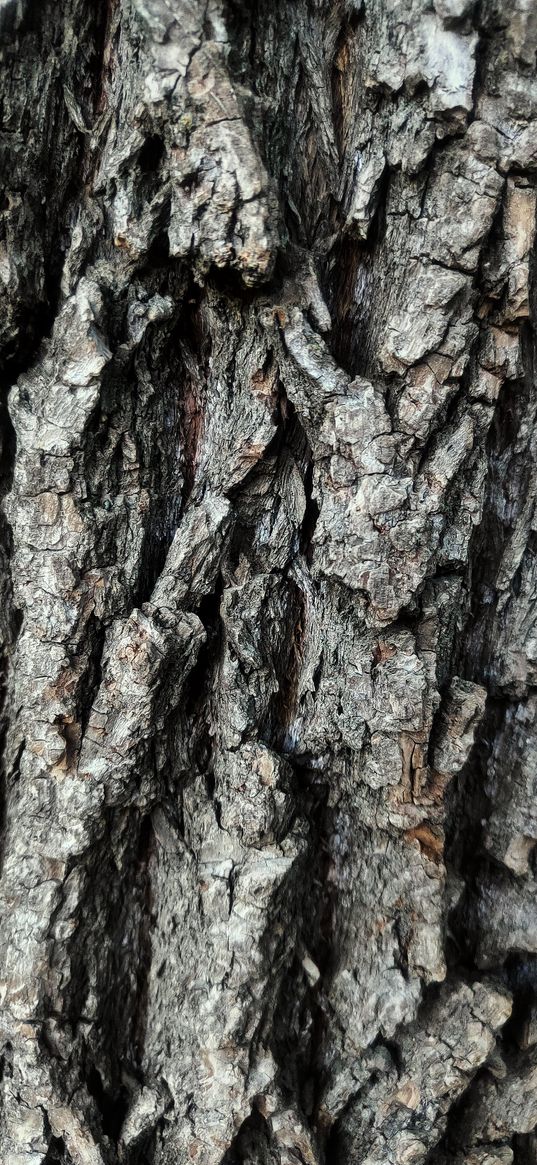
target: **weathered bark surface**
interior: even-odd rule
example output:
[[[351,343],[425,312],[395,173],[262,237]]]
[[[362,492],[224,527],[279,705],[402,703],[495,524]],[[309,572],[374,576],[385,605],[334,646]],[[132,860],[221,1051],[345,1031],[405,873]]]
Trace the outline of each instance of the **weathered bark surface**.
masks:
[[[0,1136],[2,1165],[269,1165],[502,1165],[535,1163],[537,1108],[537,689],[536,435],[534,249],[537,172],[536,0],[48,0],[0,0],[2,200],[0,214],[1,342],[3,395],[1,569],[3,799],[1,1032],[4,1100]]]

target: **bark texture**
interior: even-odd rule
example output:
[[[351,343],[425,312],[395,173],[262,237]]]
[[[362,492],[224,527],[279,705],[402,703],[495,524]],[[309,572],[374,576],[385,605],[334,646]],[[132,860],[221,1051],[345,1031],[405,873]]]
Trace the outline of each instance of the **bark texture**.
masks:
[[[1,0],[0,148],[5,187],[0,209],[2,489],[1,574],[3,802],[1,1028],[3,1079],[0,1160],[14,1165],[535,1165],[537,1109],[537,530],[534,241],[537,174],[537,4],[525,0]]]

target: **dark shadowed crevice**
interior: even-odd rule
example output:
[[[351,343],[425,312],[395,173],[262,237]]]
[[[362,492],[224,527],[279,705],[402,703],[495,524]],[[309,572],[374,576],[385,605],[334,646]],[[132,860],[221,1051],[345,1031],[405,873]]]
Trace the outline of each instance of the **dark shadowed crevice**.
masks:
[[[308,760],[286,756],[293,773],[292,792],[296,803],[295,817],[304,823],[307,833],[307,846],[274,896],[268,911],[268,925],[263,941],[263,950],[271,973],[265,1015],[256,1038],[270,1045],[279,1068],[278,1082],[284,1096],[300,1113],[316,1144],[320,1162],[331,1163],[334,1144],[322,1113],[322,1098],[326,1086],[336,1019],[329,1002],[330,983],[338,968],[345,944],[346,905],[340,893],[338,870],[345,861],[346,832],[350,821],[343,803],[335,806],[330,805],[330,782],[328,774],[308,765]]]
[[[513,994],[513,1007],[511,1015],[502,1031],[502,1044],[507,1054],[516,1055],[521,1049],[525,1050],[533,1041],[533,1027],[537,1003],[537,955],[526,952],[510,954],[505,962],[504,973],[510,989]]]
[[[306,498],[306,507],[300,533],[300,550],[308,564],[311,565],[313,554],[313,540],[320,511],[319,505],[313,494],[313,480],[314,468],[310,450],[304,478],[304,486]]]
[[[278,1152],[277,1143],[272,1134],[270,1123],[261,1110],[262,1098],[260,1098],[260,1108],[254,1102],[251,1114],[244,1120],[231,1145],[223,1157],[220,1165],[271,1165],[277,1158],[273,1155]]]
[[[94,1099],[100,1115],[102,1131],[113,1143],[117,1143],[123,1122],[128,1108],[129,1096],[128,1091],[124,1088],[120,1088],[118,1092],[110,1093],[105,1087],[99,1070],[94,1066],[89,1069],[86,1078],[86,1084],[89,1093]]]
[[[105,628],[96,616],[92,615],[88,623],[88,641],[89,645],[87,666],[80,683],[80,740],[84,737],[95,698],[99,690],[102,679],[102,659],[106,633]]]
[[[447,793],[445,859],[448,872],[463,880],[464,889],[449,920],[446,950],[448,964],[454,969],[462,969],[471,975],[478,973],[475,964],[475,950],[477,939],[473,906],[473,900],[483,868],[485,858],[483,842],[484,829],[490,810],[490,801],[485,792],[487,767],[496,735],[502,729],[509,701],[488,698],[484,716],[468,759],[460,773],[455,777]]]
[[[366,366],[366,348],[368,328],[367,315],[367,304],[370,273],[374,266],[375,252],[348,232],[335,246],[327,264],[327,273],[325,279],[325,292],[332,319],[332,328],[329,338],[329,347],[337,362],[351,375],[362,374]]]
[[[474,1102],[480,1079],[488,1073],[486,1068],[479,1071],[473,1076],[465,1090],[450,1108],[447,1115],[447,1122],[445,1131],[436,1144],[432,1148],[425,1158],[424,1165],[442,1165],[446,1162],[456,1159],[457,1152],[461,1151],[461,1130],[464,1126],[467,1115],[471,1112]]]
[[[138,156],[138,165],[143,173],[153,173],[158,170],[165,153],[165,145],[161,136],[157,134],[151,134],[146,139],[142,147]]]
[[[213,670],[217,665],[220,653],[223,631],[221,615],[221,602],[224,587],[222,577],[218,576],[213,590],[204,596],[195,610],[205,630],[206,638],[199,653],[197,660],[189,675],[185,708],[186,714],[194,717],[202,707],[209,694],[211,685],[214,680]]]
[[[32,66],[38,66],[43,53],[55,54],[59,44],[69,45],[67,56],[70,77],[47,74],[49,118],[42,134],[28,134],[28,152],[14,164],[8,133],[0,151],[1,168],[10,176],[8,189],[24,191],[28,204],[35,241],[18,273],[20,283],[12,304],[6,298],[6,312],[2,323],[13,336],[4,348],[0,327],[0,347],[2,351],[2,374],[10,377],[11,383],[28,363],[28,349],[36,352],[40,339],[49,334],[58,309],[63,261],[69,235],[69,213],[80,193],[82,161],[86,147],[84,137],[73,124],[66,105],[62,85],[66,83],[77,90],[77,100],[90,110],[93,103],[101,61],[105,7],[88,5],[84,0],[70,0],[61,7],[47,0],[38,6],[28,3],[21,6],[23,20],[17,21],[17,36],[4,41],[4,66],[11,106],[10,110],[11,126],[17,121],[24,132],[28,132],[26,96],[21,87],[9,94],[9,80],[14,53],[31,73]],[[70,38],[68,31],[74,21],[77,37]]]
[[[335,216],[334,230],[337,241],[333,244],[324,264],[322,287],[332,319],[332,328],[328,338],[329,348],[336,360],[351,376],[369,375],[371,371],[370,349],[371,343],[371,326],[370,309],[373,298],[373,287],[382,281],[382,273],[387,261],[382,245],[385,237],[387,208],[390,189],[390,172],[387,166],[379,182],[375,198],[375,208],[365,239],[359,239],[350,226],[342,226],[337,220],[338,211]]]
[[[537,1133],[535,1130],[527,1134],[519,1134],[514,1136],[512,1140],[511,1145],[513,1152],[513,1165],[537,1165]]]
[[[151,930],[154,922],[150,868],[153,845],[153,835],[150,816],[117,810],[108,813],[108,829],[99,842],[94,842],[83,872],[83,918],[70,943],[69,962],[71,974],[61,1026],[78,1033],[76,1058],[79,1063],[79,1079],[93,1099],[98,1127],[95,1131],[98,1142],[103,1134],[116,1145],[132,1094],[127,1082],[143,1081],[141,1066],[144,1047],[147,1004],[147,984],[151,953]],[[52,1069],[61,1093],[66,1083],[62,1079],[60,1062],[53,1059]],[[95,1014],[86,1016],[90,998],[94,1000]],[[97,939],[104,933],[108,936],[105,948]]]
[[[182,514],[194,487],[201,439],[205,421],[206,397],[206,381],[211,352],[211,336],[205,321],[199,289],[192,287],[186,297],[186,305],[173,340],[178,346],[181,356],[178,411],[179,433],[182,448],[181,452],[182,468],[184,482],[181,503]]]
[[[54,1136],[50,1138],[47,1151],[43,1161],[43,1165],[72,1165],[72,1159],[68,1153],[63,1138]]]
[[[305,627],[305,602],[302,590],[293,580],[289,578],[286,593],[285,626],[288,633],[284,638],[280,633],[274,644],[272,653],[275,671],[278,678],[278,687],[271,700],[267,718],[267,724],[262,734],[275,747],[277,752],[292,750],[292,744],[289,739],[289,733],[297,711],[297,688],[300,675]]]

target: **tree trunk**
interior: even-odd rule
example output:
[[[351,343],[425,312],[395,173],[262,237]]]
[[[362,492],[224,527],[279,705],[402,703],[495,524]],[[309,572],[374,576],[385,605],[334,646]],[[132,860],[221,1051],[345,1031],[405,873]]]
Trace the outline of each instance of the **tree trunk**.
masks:
[[[537,580],[534,241],[537,174],[537,3],[524,0],[0,0],[3,197],[0,213],[2,424],[1,602],[3,795],[2,930],[3,1165],[502,1165],[535,1163],[537,1108]]]

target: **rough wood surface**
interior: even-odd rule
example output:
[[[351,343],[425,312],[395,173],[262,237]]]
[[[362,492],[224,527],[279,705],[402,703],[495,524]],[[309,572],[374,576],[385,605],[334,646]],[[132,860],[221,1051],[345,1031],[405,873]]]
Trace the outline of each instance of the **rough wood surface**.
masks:
[[[2,1165],[533,1165],[537,1159],[537,524],[534,243],[537,181],[537,4],[526,0],[0,0],[0,146],[4,187],[0,208],[1,522],[0,526],[3,813],[1,924]]]

